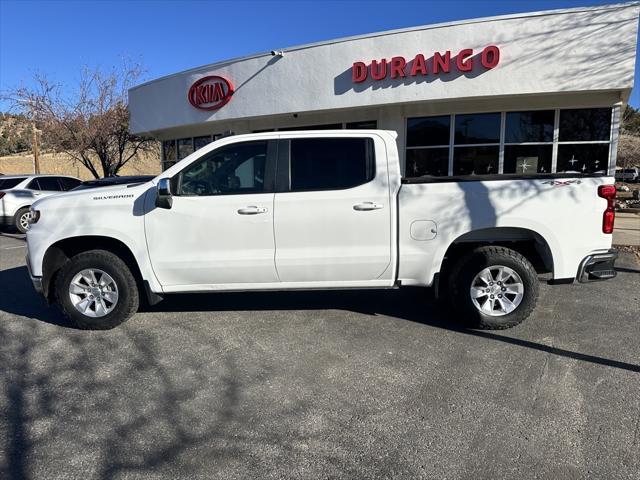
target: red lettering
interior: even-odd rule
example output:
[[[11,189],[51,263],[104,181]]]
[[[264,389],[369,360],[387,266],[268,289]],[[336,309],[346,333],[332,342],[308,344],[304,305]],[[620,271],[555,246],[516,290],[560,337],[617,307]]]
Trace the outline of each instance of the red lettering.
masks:
[[[202,86],[198,86],[195,91],[195,102],[198,106],[199,105],[206,103],[206,100],[204,94],[204,87]]]
[[[419,71],[423,75],[427,75],[427,67],[424,55],[418,53],[413,60],[410,75],[415,77]]]
[[[225,96],[221,83],[215,83],[215,86],[213,87],[212,100],[210,101],[214,102],[217,101],[222,100]]]
[[[352,69],[352,81],[355,83],[359,83],[363,82],[367,79],[368,73],[367,67],[365,63],[361,62],[354,62]]]
[[[391,60],[391,78],[405,77],[405,73],[404,70],[406,66],[406,61],[404,57],[393,57]]]
[[[387,74],[387,63],[386,59],[382,59],[379,65],[380,67],[379,69],[377,60],[372,60],[370,67],[370,73],[373,80],[381,80],[385,78]]]
[[[368,65],[360,61],[354,62],[352,66],[352,82],[357,83],[363,82],[368,79],[379,81],[387,78],[389,73],[392,79],[427,75],[430,69],[434,74],[451,72],[451,51],[435,52],[432,57],[426,60],[424,54],[416,54],[410,63],[410,69],[404,56],[395,56],[390,59],[373,60]],[[474,49],[467,48],[460,50],[454,58],[454,69],[460,72],[471,72],[477,62],[474,58]],[[476,55],[484,68],[491,69],[497,66],[500,61],[500,48],[494,45],[489,45]]]
[[[472,49],[462,49],[456,57],[456,65],[458,70],[462,72],[467,72],[472,70],[473,66],[473,61],[470,57],[474,54]]]
[[[433,73],[436,74],[442,71],[445,73],[449,73],[450,69],[450,51],[445,51],[444,57],[438,52],[434,52],[433,63]]]
[[[481,58],[481,62],[484,67],[488,69],[491,69],[498,65],[500,58],[500,49],[496,46],[486,46],[482,52]]]

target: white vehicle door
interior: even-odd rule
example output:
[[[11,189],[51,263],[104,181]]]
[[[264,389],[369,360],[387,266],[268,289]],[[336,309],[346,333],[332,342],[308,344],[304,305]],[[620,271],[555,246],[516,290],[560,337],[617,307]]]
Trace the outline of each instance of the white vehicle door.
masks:
[[[365,285],[374,280],[392,280],[391,264],[392,233],[390,196],[385,145],[380,136],[359,137],[324,134],[313,138],[289,137],[285,134],[279,145],[274,227],[276,243],[276,266],[281,282],[325,282]]]
[[[30,190],[31,190],[34,197],[40,198],[64,191],[59,181],[59,177],[47,176],[42,177],[35,178],[25,187]]]
[[[262,140],[235,143],[215,149],[189,165],[172,178],[173,202],[171,209],[150,206],[145,216],[145,228],[149,253],[154,272],[163,287],[174,287],[174,291],[186,290],[213,289],[220,284],[258,284],[278,281],[274,261],[273,212],[273,174],[275,166],[271,153],[277,142]]]

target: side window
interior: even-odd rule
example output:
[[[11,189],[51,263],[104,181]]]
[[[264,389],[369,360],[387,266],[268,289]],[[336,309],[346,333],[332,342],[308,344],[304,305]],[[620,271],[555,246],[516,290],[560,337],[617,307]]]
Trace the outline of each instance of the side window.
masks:
[[[334,190],[351,188],[371,181],[375,174],[375,160],[373,140],[369,138],[306,138],[306,139],[291,139],[290,159],[291,191],[318,190]]]
[[[267,151],[267,141],[255,141],[235,144],[220,148],[211,152],[204,158],[194,163],[181,172],[178,178],[177,195],[186,196],[202,196],[249,193],[260,193],[265,191],[264,185]]]
[[[41,177],[37,179],[40,189],[44,191],[61,191],[61,188],[58,182],[58,177]]]
[[[80,180],[72,178],[66,177],[60,177],[59,180],[63,191],[68,191],[78,186],[81,182]]]
[[[41,190],[41,188],[39,184],[39,180],[38,178],[34,178],[26,187],[27,189],[36,190]]]

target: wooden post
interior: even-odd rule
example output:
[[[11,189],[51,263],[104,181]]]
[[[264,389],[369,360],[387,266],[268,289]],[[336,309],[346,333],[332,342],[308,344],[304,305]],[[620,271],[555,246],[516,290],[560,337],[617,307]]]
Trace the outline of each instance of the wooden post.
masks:
[[[34,159],[34,173],[39,175],[40,171],[39,156],[39,152],[38,133],[36,127],[35,122],[32,122],[33,135],[32,144],[32,148]]]

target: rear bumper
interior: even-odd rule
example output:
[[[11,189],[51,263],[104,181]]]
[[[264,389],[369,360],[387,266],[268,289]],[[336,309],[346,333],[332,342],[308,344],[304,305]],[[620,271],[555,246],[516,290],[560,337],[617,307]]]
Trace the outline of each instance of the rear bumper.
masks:
[[[616,277],[617,273],[615,269],[615,261],[618,256],[618,251],[615,249],[611,249],[605,252],[593,253],[584,258],[579,267],[577,276],[577,280],[582,283],[593,281],[606,280]]]

